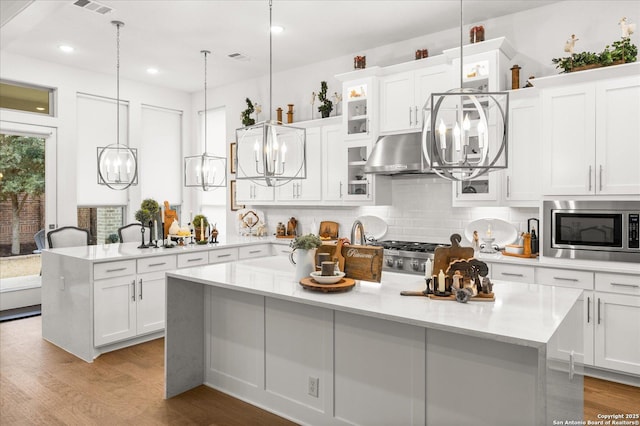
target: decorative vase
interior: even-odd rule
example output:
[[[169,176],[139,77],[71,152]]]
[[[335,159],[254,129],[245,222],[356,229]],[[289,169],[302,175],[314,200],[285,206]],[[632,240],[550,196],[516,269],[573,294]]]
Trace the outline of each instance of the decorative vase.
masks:
[[[290,254],[289,261],[296,266],[295,277],[296,282],[298,282],[304,278],[310,276],[311,273],[315,271],[315,258],[316,248],[312,249],[294,249]],[[297,259],[297,261],[294,260],[294,254]]]
[[[330,115],[330,111],[328,110],[322,110],[321,113],[321,117],[324,118],[328,118]]]

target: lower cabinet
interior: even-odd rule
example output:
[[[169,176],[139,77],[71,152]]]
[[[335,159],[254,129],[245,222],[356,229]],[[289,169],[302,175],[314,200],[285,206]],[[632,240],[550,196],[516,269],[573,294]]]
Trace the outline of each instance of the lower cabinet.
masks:
[[[589,366],[631,374],[640,375],[640,276],[608,273],[599,273],[564,269],[536,267],[536,282],[540,284],[579,288],[585,289],[581,300],[582,304],[571,312],[568,320],[583,326],[583,334],[570,334],[557,336],[549,351],[562,358],[569,355],[568,349],[576,342],[576,347],[584,347],[583,352],[574,353],[575,360]]]
[[[534,267],[514,264],[506,264],[494,263],[491,268],[491,277],[494,279],[518,282],[527,283],[534,283]]]

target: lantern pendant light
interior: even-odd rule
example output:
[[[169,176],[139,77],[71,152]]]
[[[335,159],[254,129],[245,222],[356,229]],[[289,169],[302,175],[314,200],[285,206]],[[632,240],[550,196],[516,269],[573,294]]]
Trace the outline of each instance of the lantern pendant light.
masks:
[[[138,179],[137,150],[120,144],[120,51],[120,28],[124,26],[124,22],[119,21],[110,22],[117,27],[117,100],[116,104],[117,114],[116,144],[112,144],[105,147],[97,147],[97,154],[98,178],[98,184],[107,186],[108,188],[116,190],[124,190],[132,186],[137,185]]]
[[[429,167],[438,175],[451,181],[463,181],[476,178],[489,172],[507,168],[507,147],[509,94],[505,92],[485,92],[475,89],[463,88],[463,35],[462,0],[460,4],[460,88],[443,93],[433,93],[423,108],[424,120],[422,136],[422,150]]]
[[[189,156],[184,158],[184,187],[197,187],[205,191],[218,188],[226,187],[226,158],[207,154],[207,57],[211,52],[207,50],[200,51],[204,57],[204,109],[203,115],[204,125],[204,151],[201,155],[195,156]]]
[[[289,126],[284,126],[279,122],[272,120],[272,61],[272,0],[269,4],[269,120],[264,122],[236,130],[237,151],[236,162],[236,180],[249,180],[261,186],[281,186],[293,180],[306,179],[306,129]]]

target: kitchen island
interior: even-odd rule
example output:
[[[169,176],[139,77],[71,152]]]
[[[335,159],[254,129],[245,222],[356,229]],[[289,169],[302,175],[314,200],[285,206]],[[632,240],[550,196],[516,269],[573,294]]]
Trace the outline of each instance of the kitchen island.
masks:
[[[308,424],[493,424],[548,424],[555,420],[582,419],[583,384],[581,368],[570,355],[554,350],[554,339],[574,323],[564,320],[581,295],[582,290],[502,281],[495,282],[495,302],[472,301],[467,304],[398,295],[400,291],[425,288],[420,276],[385,272],[380,284],[361,281],[350,291],[343,293],[319,293],[306,290],[293,280],[293,268],[283,255],[193,268],[167,273],[165,363],[167,399],[203,383],[295,421]]]

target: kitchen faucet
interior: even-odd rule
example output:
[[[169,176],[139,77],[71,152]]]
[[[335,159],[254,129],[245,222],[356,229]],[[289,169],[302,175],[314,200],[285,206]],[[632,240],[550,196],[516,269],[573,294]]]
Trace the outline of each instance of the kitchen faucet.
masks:
[[[360,236],[359,234],[359,245],[365,245],[365,242],[364,227],[361,221],[357,219],[356,219],[353,224],[352,226],[350,240],[351,244],[355,244],[356,232],[356,231],[359,227]]]

